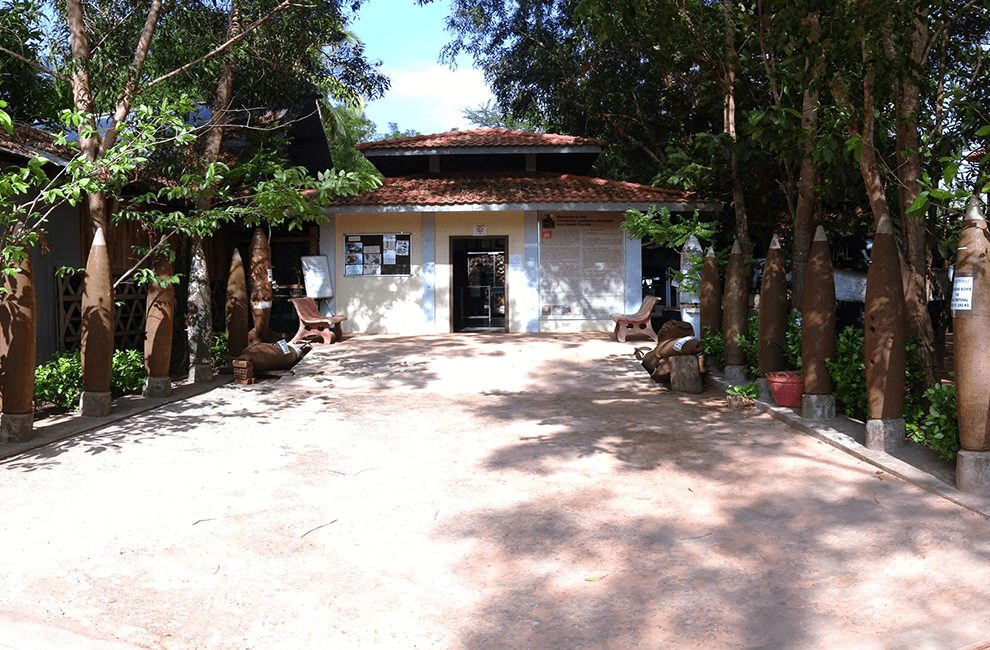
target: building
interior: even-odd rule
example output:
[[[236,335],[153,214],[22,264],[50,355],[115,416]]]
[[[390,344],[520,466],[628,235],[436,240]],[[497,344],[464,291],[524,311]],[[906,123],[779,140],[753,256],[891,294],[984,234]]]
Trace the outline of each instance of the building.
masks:
[[[666,207],[673,212],[720,211],[720,203],[701,200],[688,193],[592,177],[590,169],[607,143],[596,139],[495,129],[479,129],[362,144],[358,148],[386,177],[379,189],[336,199],[328,211],[329,219],[320,226],[320,253],[327,256],[336,296],[328,308],[348,316],[344,330],[365,333],[431,334],[464,331],[561,332],[612,330],[611,312],[638,310],[644,295],[644,265],[641,241],[629,238],[620,227],[628,208]]]

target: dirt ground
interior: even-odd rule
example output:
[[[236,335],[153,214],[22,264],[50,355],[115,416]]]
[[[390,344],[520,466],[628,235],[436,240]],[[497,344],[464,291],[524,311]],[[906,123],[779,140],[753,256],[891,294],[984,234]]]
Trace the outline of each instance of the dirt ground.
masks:
[[[119,649],[421,649],[730,648],[955,650],[990,638],[990,521],[867,465],[763,414],[728,410],[720,392],[677,396],[654,385],[630,355],[637,342],[618,344],[604,335],[473,335],[424,337],[362,336],[316,351],[297,366],[296,375],[247,387],[227,386],[7,460],[0,467],[0,648]]]

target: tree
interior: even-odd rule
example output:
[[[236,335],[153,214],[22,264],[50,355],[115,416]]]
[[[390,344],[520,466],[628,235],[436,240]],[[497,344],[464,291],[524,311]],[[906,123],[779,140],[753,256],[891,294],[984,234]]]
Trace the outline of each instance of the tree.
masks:
[[[217,183],[216,162],[225,116],[232,105],[264,100],[269,106],[301,95],[331,91],[352,101],[363,91],[380,92],[385,80],[368,66],[360,49],[323,48],[342,43],[343,14],[337,0],[322,0],[303,6],[288,0],[246,0],[225,6],[207,1],[164,7],[161,0],[90,0],[67,0],[66,5],[49,8],[64,22],[67,39],[60,42],[64,49],[54,49],[49,64],[38,63],[39,58],[4,50],[0,52],[56,80],[70,79],[80,154],[97,175],[108,165],[107,152],[112,150],[138,99],[173,95],[176,84],[189,88],[200,98],[214,96],[214,120],[204,131],[206,144],[201,151],[199,212],[210,212],[210,191]],[[119,196],[108,202],[105,185],[86,187],[85,199],[93,229],[107,229]],[[262,72],[251,75],[238,96],[233,95],[233,72],[238,65]],[[111,303],[83,307],[85,312],[99,313],[99,320],[112,323]],[[328,176],[320,179],[326,187],[311,194],[315,200],[326,200],[335,179]],[[106,130],[100,130],[96,117],[108,106],[110,117]],[[83,359],[93,365],[109,363],[109,359],[92,359],[84,348]],[[195,38],[181,37],[190,24],[199,30]],[[217,30],[223,24],[238,27],[226,29],[220,37]],[[168,39],[155,38],[160,25]],[[210,78],[214,79],[215,94],[207,90]],[[109,287],[109,277],[98,282]],[[294,177],[283,173],[282,180]]]

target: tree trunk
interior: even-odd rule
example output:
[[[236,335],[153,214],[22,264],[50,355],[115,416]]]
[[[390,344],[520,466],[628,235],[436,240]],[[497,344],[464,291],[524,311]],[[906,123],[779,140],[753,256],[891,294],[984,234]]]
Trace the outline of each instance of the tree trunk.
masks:
[[[798,192],[797,205],[794,215],[794,235],[792,269],[792,281],[793,305],[800,307],[803,303],[805,278],[814,227],[814,208],[816,200],[813,189],[817,185],[818,173],[817,163],[811,158],[817,122],[818,104],[818,93],[805,91],[803,99],[801,128],[805,143],[805,149],[801,162],[798,183]]]
[[[927,307],[927,281],[930,263],[928,253],[925,212],[908,215],[908,210],[922,189],[919,182],[922,171],[919,134],[915,116],[920,100],[920,88],[912,70],[898,84],[896,103],[897,176],[899,183],[900,208],[902,217],[902,233],[905,251],[905,263],[902,270],[908,333],[919,340],[918,352],[920,368],[924,374],[925,387],[911,387],[922,390],[936,383],[938,362],[935,354],[934,333]],[[920,21],[916,21],[912,39],[911,61],[920,66],[927,37],[927,27]]]
[[[729,165],[736,225],[736,237],[746,258],[752,257],[753,246],[748,233],[748,218],[745,197],[739,171],[738,153],[735,148],[737,143],[735,93],[736,69],[737,54],[735,44],[734,9],[732,0],[723,0],[726,23],[726,43],[724,75],[722,80],[724,119],[724,131],[731,139],[733,148],[730,154]]]
[[[212,312],[207,259],[202,236],[192,238],[192,269],[190,273],[187,312],[187,333],[189,346],[190,376],[196,381],[208,381],[212,379]],[[234,74],[234,64],[229,61],[223,65],[214,100],[211,121],[206,134],[203,155],[204,169],[218,160],[223,138],[223,131],[227,110],[232,97]],[[228,37],[233,38],[240,32],[238,3],[233,1],[229,18]],[[204,188],[197,201],[196,211],[204,211],[211,209],[213,204],[210,188]]]

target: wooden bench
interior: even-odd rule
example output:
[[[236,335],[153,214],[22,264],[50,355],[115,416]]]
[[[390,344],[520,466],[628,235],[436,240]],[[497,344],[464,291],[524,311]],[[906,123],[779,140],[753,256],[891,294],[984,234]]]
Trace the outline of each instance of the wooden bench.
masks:
[[[299,321],[299,328],[291,342],[296,342],[312,334],[317,334],[322,338],[324,343],[330,344],[343,339],[341,322],[347,320],[347,316],[322,316],[314,299],[307,297],[289,299],[296,311]]]
[[[617,342],[625,342],[628,333],[640,333],[649,336],[652,340],[657,341],[658,337],[652,326],[651,320],[655,304],[658,300],[658,296],[646,296],[639,310],[633,314],[611,313],[610,318],[616,322],[615,331]]]

